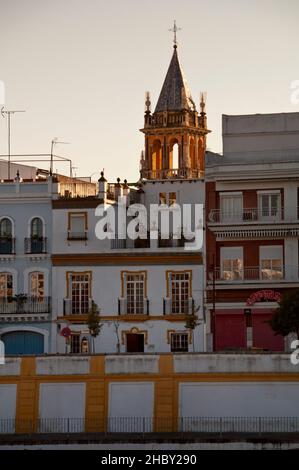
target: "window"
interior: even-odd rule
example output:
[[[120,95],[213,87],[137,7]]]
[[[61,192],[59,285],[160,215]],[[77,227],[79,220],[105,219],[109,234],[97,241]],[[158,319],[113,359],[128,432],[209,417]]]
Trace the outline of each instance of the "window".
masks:
[[[91,280],[91,273],[70,273],[69,276],[69,288],[70,298],[68,299],[70,302],[70,308],[68,313],[75,314],[87,314],[89,311],[90,302]]]
[[[224,193],[220,195],[220,222],[238,221],[242,221],[243,206],[243,202],[242,193]]]
[[[260,246],[260,275],[261,279],[266,280],[278,280],[283,278],[283,247],[278,245],[276,246]]]
[[[168,290],[170,294],[171,300],[171,313],[177,314],[189,312],[189,299],[191,296],[191,272],[170,272],[168,275]]]
[[[30,296],[33,297],[41,299],[44,297],[44,292],[45,288],[44,283],[44,274],[40,272],[32,272],[31,274],[30,272],[29,284],[29,288]]]
[[[1,239],[3,237],[11,238],[12,236],[12,224],[11,220],[7,218],[3,218],[0,223],[0,235]]]
[[[8,298],[12,298],[13,294],[13,278],[12,274],[6,273],[0,273],[0,298],[4,299]]]
[[[243,277],[243,247],[221,247],[221,280],[241,280]]]
[[[87,213],[85,212],[78,212],[76,213],[69,213],[68,216],[68,238],[71,239],[75,239],[82,240],[86,239],[87,225]]]
[[[70,339],[70,352],[73,353],[80,353],[80,334],[72,333]]]
[[[12,222],[7,218],[3,218],[0,222],[0,253],[3,254],[12,254],[14,250],[13,248],[12,229]]]
[[[162,205],[168,205],[170,206],[176,203],[177,199],[177,197],[176,192],[169,192],[171,193],[161,192],[163,193],[159,193],[159,204]]]
[[[26,253],[34,253],[32,254],[44,253],[46,250],[46,241],[43,237],[43,221],[38,217],[36,217],[31,220],[30,229],[30,238],[26,240],[26,245],[25,247]]]
[[[37,217],[35,218],[33,218],[31,222],[31,237],[34,238],[42,238],[43,234],[43,223],[41,219]]]
[[[174,192],[170,192],[169,195],[169,204],[170,206],[176,203],[176,193]]]
[[[163,193],[159,193],[159,204],[162,205],[162,204],[165,205],[167,204],[167,195],[164,191]]]
[[[277,192],[273,193],[259,193],[259,212],[260,216],[262,219],[279,217],[280,211],[280,192]]]
[[[125,294],[127,305],[127,314],[144,314],[144,302],[146,295],[145,290],[145,286],[146,272],[135,273],[131,272],[123,273],[123,278]]]
[[[188,352],[188,333],[183,332],[185,333],[171,333],[171,352]]]

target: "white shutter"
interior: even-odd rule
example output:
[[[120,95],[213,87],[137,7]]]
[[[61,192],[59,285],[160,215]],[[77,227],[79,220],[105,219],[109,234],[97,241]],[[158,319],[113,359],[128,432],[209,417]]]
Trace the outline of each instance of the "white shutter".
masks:
[[[78,215],[80,214],[76,215],[71,215],[71,221],[70,219],[71,224],[70,231],[71,229],[71,233],[82,234],[85,232],[85,217],[82,215]]]

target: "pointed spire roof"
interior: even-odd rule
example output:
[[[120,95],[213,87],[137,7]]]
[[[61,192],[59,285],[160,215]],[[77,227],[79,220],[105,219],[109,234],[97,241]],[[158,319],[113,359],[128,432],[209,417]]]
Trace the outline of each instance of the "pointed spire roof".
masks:
[[[155,112],[159,112],[168,110],[175,111],[183,110],[184,109],[195,110],[195,105],[193,100],[186,80],[178,58],[177,47],[175,44],[173,54],[160,94],[155,110]]]

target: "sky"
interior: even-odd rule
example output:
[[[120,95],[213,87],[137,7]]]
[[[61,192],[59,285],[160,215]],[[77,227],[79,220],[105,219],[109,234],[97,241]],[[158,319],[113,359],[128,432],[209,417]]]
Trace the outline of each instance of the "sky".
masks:
[[[11,153],[17,154],[50,153],[52,139],[56,137],[69,145],[55,145],[55,153],[72,159],[76,176],[92,176],[97,179],[103,167],[108,181],[115,181],[117,177],[133,182],[139,178],[139,160],[144,141],[139,130],[143,125],[145,91],[151,91],[152,108],[156,104],[173,51],[171,29],[174,18],[181,29],[178,33],[178,53],[194,100],[198,107],[200,91],[206,91],[209,134],[207,143],[209,150],[222,152],[221,131],[221,115],[287,112],[299,112],[299,105],[291,102],[291,82],[299,79],[299,0],[293,0],[131,0],[0,0],[0,80],[5,84],[5,108],[11,110],[27,110],[11,117]],[[0,154],[7,154],[7,120],[0,117]],[[69,168],[64,164],[56,164],[57,171],[66,172]]]

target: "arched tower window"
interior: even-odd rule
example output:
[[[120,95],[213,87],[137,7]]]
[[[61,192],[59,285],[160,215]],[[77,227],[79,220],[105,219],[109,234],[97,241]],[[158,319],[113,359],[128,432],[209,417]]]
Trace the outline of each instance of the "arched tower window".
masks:
[[[198,166],[201,171],[204,171],[205,163],[204,158],[205,160],[205,147],[204,140],[201,136],[198,140]]]
[[[162,148],[160,140],[156,140],[153,142],[152,153],[151,163],[152,169],[153,171],[162,169]]]
[[[178,141],[177,139],[173,139],[170,141],[169,150],[169,169],[178,169],[180,165],[179,162],[179,146]]]
[[[191,167],[192,169],[196,169],[197,168],[197,164],[195,156],[195,142],[194,138],[191,138],[190,140],[189,149],[190,155]]]

